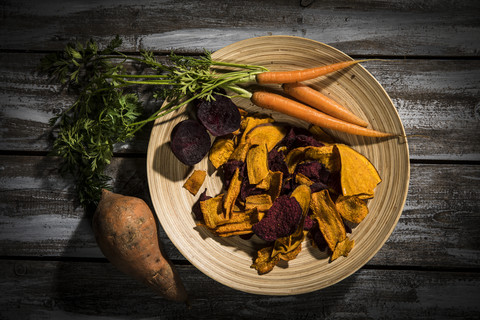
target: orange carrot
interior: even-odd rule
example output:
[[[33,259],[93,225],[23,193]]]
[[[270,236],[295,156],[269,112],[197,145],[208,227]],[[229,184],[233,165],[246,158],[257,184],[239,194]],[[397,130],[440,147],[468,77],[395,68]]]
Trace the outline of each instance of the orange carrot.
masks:
[[[308,105],[326,113],[336,118],[364,127],[368,127],[368,122],[361,119],[340,104],[316,90],[304,84],[298,83],[289,83],[282,86],[285,93]]]
[[[355,60],[347,61],[331,64],[325,66],[303,69],[291,71],[270,71],[261,73],[256,75],[256,79],[257,83],[262,84],[276,83],[277,84],[299,82],[319,77],[345,68],[358,63],[373,59],[366,59],[364,60]]]
[[[274,93],[260,91],[253,93],[251,100],[255,105],[285,114],[321,127],[355,135],[374,137],[392,137],[394,134],[382,132],[366,128],[343,121],[338,119],[298,102]]]

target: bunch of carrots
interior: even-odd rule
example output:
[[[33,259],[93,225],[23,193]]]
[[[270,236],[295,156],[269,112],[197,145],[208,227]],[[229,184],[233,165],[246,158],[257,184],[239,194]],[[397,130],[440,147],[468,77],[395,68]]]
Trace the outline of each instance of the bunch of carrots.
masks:
[[[324,66],[292,71],[268,71],[257,74],[255,79],[258,84],[280,84],[284,92],[297,100],[293,100],[281,95],[265,91],[257,91],[253,93],[245,92],[243,96],[250,98],[255,105],[285,114],[293,117],[321,127],[355,135],[381,138],[394,136],[394,134],[379,131],[367,128],[368,123],[354,114],[349,110],[340,104],[316,90],[302,83],[304,81],[316,78],[348,67],[366,60],[351,60],[332,64]]]

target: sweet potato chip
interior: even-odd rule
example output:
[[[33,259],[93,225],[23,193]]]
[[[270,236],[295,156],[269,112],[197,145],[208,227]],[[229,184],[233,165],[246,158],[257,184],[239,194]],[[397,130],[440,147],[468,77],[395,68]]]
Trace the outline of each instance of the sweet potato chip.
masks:
[[[359,223],[365,218],[369,211],[368,207],[365,201],[356,196],[344,196],[340,195],[335,202],[336,209],[343,218],[348,221],[355,223]]]
[[[303,185],[310,186],[314,184],[314,182],[312,181],[307,177],[301,173],[297,173],[295,176],[295,180],[297,184]]]
[[[298,185],[300,186],[296,187],[294,191],[292,192],[291,197],[295,198],[298,202],[299,203],[302,210],[302,214],[303,218],[304,219],[308,211],[310,206],[311,196],[311,191],[309,187],[305,185]]]
[[[286,237],[278,240],[274,243],[280,248],[281,251],[275,249],[275,245],[262,248],[257,253],[257,257],[251,267],[252,268],[256,269],[259,275],[265,274],[273,270],[280,260],[288,261],[292,260],[296,258],[300,252],[302,248],[301,244],[303,240],[298,242],[297,240],[294,245],[286,245],[282,242],[286,241],[290,241],[290,237]],[[303,236],[306,232],[302,232]]]
[[[228,160],[242,161],[243,162],[245,161],[248,151],[250,147],[250,144],[245,142],[241,142],[236,146],[234,150],[231,154]]]
[[[273,246],[269,246],[261,249],[257,251],[257,257],[251,267],[257,270],[258,274],[262,275],[267,273],[271,271],[280,260],[280,256],[278,255],[272,257]]]
[[[347,257],[349,253],[352,249],[354,246],[354,240],[352,240],[347,237],[342,241],[338,242],[332,254],[330,261],[335,261],[338,257],[343,256]]]
[[[225,219],[222,215],[223,211],[223,193],[217,196],[200,202],[200,208],[203,215],[203,219],[207,227],[213,229]]]
[[[285,162],[287,166],[289,174],[293,174],[295,170],[295,169],[298,164],[299,163],[305,159],[305,150],[309,148],[310,147],[300,147],[298,148],[293,149],[286,155],[285,160]]]
[[[315,125],[311,125],[308,129],[313,135],[317,140],[325,144],[332,144],[334,143],[334,139],[329,135],[320,127]]]
[[[252,231],[252,224],[248,221],[243,221],[245,222],[233,223],[229,223],[219,226],[216,227],[214,231],[218,236],[228,237],[233,235],[237,235],[251,233]]]
[[[374,194],[374,188],[382,181],[376,169],[370,161],[364,156],[348,146],[341,144],[337,144],[336,146],[339,150],[341,165],[340,179],[343,196],[351,196],[355,195],[363,199],[373,198]]]
[[[247,229],[245,230],[238,230],[230,232],[224,232],[218,233],[220,232],[215,232],[216,235],[220,237],[225,237],[223,238],[230,237],[240,235],[246,235],[251,234],[253,235],[251,230]]]
[[[194,171],[186,181],[183,186],[185,189],[189,191],[192,195],[196,195],[199,190],[203,184],[206,176],[206,171],[204,170],[194,170]]]
[[[256,188],[260,189],[267,190],[270,188],[270,184],[273,173],[270,169],[266,177],[256,185]]]
[[[295,259],[301,251],[302,248],[301,243],[302,243],[303,239],[300,241],[298,245],[294,246],[291,250],[285,253],[279,253],[278,256],[279,256],[281,260],[288,261]],[[306,233],[307,232],[304,232],[304,236]]]
[[[248,178],[250,184],[256,184],[260,183],[263,179],[267,177],[269,173],[267,157],[267,148],[265,144],[258,144],[260,145],[255,145],[250,148],[247,154],[247,160],[246,158]]]
[[[333,172],[338,172],[340,169],[340,159],[339,155],[338,150],[335,145],[328,145],[320,147],[309,147],[305,152],[305,159],[318,161],[323,164],[328,171]]]
[[[247,134],[255,127],[259,125],[269,123],[273,123],[274,119],[268,116],[260,115],[254,115],[250,116],[247,116],[242,120],[240,128],[243,130],[243,134],[240,140],[240,144],[246,141]]]
[[[224,236],[229,236],[237,234],[241,234],[252,233],[252,226],[260,220],[263,215],[255,208],[244,211],[238,212],[232,212],[232,217],[224,222],[226,223],[217,226],[214,231],[219,235]]]
[[[272,123],[267,123],[261,124],[253,128],[247,133],[245,141],[250,143],[251,145],[260,144],[266,144],[267,151],[271,151],[285,136],[287,132],[286,126],[280,124]]]
[[[241,187],[242,183],[242,178],[239,173],[241,168],[237,168],[230,182],[230,184],[226,193],[224,196],[223,203],[223,207],[225,214],[226,217],[229,218],[232,211],[234,207],[235,202],[240,192]]]
[[[283,173],[278,171],[276,171],[270,174],[270,184],[269,188],[267,192],[270,196],[273,202],[280,194],[282,189],[283,181]]]
[[[246,197],[245,205],[245,209],[248,210],[256,208],[257,210],[261,211],[265,211],[269,210],[272,205],[272,201],[270,195],[266,194],[260,194],[258,195],[254,195]]]
[[[330,249],[333,251],[338,243],[344,240],[346,236],[346,230],[342,218],[335,208],[335,205],[326,189],[312,194],[310,206],[314,215],[313,217],[318,221],[319,227]]]
[[[227,162],[234,150],[234,142],[232,139],[228,139],[220,138],[221,139],[216,139],[211,148],[209,154],[209,159],[212,164],[215,168],[219,168],[222,165]]]

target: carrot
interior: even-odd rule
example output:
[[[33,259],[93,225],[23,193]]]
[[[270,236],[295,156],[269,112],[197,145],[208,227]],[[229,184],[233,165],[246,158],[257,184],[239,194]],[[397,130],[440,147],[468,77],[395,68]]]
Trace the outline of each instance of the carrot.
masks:
[[[368,122],[361,119],[340,104],[316,90],[304,84],[298,83],[289,83],[282,86],[285,93],[304,103],[328,114],[336,118],[364,127],[368,127]]]
[[[142,282],[153,289],[166,299],[181,302],[187,302],[187,294],[184,286],[174,266],[167,257],[163,254],[157,234],[157,226],[152,212],[148,206],[142,199],[120,195],[106,190],[102,190],[102,196],[94,215],[92,225],[96,240],[102,252],[110,262],[123,272]]]
[[[262,84],[271,84],[273,83],[278,84],[299,82],[312,79],[340,70],[358,63],[364,62],[373,59],[366,59],[362,60],[357,60],[345,61],[324,66],[290,71],[269,71],[260,73],[256,75],[256,79],[257,83]]]
[[[343,121],[328,115],[315,109],[309,107],[303,104],[277,94],[261,91],[253,93],[251,100],[255,105],[282,113],[324,128],[330,129],[346,133],[363,136],[376,137],[390,137],[395,135],[366,128]]]

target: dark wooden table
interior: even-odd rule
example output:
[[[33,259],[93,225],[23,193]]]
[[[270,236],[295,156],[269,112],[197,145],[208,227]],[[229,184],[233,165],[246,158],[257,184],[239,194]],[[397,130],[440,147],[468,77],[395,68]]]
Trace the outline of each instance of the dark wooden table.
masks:
[[[262,1],[241,0],[235,1],[126,1],[43,1],[1,0],[0,13],[0,319],[183,319],[188,318],[211,319],[379,319],[426,319],[480,319],[480,1],[294,1],[290,0]],[[411,160],[411,182],[403,213],[392,235],[375,257],[355,274],[335,285],[309,294],[277,297],[252,295],[230,289],[203,275],[182,256],[162,231],[162,240],[170,257],[175,263],[192,297],[191,308],[164,300],[118,271],[103,257],[94,240],[89,219],[75,201],[72,181],[57,174],[58,160],[47,156],[52,144],[48,119],[71,102],[71,97],[59,93],[59,87],[34,71],[40,59],[47,53],[62,49],[67,42],[92,38],[104,45],[116,33],[124,40],[122,51],[134,53],[146,48],[164,56],[171,51],[187,54],[199,54],[205,48],[213,51],[231,43],[251,37],[276,34],[301,36],[329,44],[356,58],[382,57],[383,61],[369,62],[368,68],[390,95],[402,119],[408,136]],[[149,131],[132,142],[117,147],[114,160],[107,172],[113,177],[115,191],[149,200],[145,163]]]

